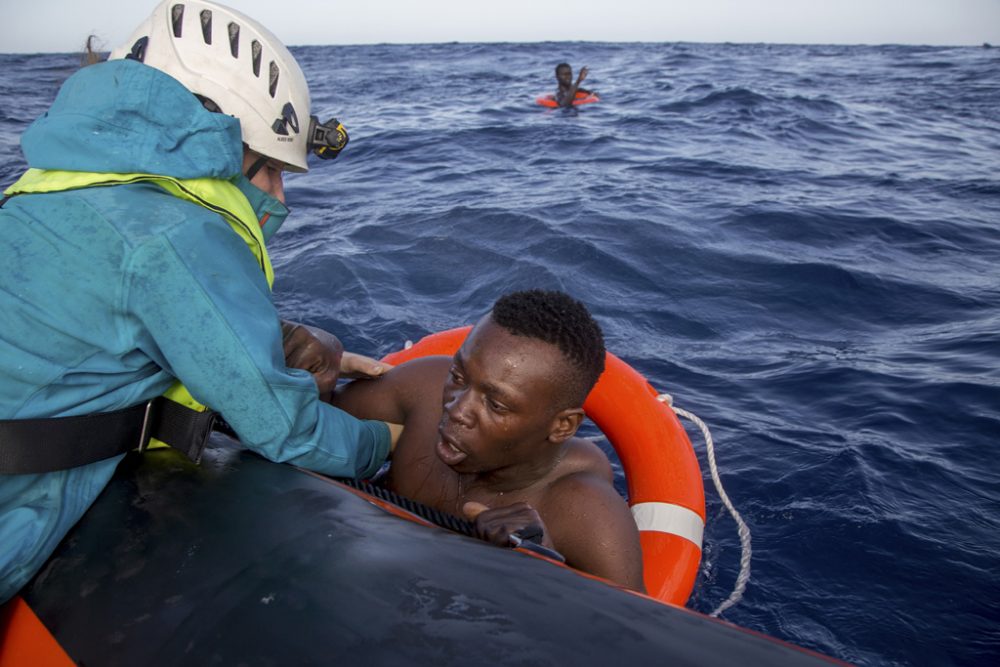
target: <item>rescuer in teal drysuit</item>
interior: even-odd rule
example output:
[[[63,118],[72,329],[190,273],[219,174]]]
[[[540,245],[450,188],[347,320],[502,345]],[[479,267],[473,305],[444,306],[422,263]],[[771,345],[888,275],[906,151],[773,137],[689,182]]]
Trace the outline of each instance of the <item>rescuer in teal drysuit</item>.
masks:
[[[321,401],[311,373],[286,367],[279,321],[269,288],[270,263],[262,243],[278,229],[288,211],[281,201],[251,184],[241,173],[247,153],[237,118],[208,110],[183,84],[157,69],[133,60],[113,60],[81,69],[66,81],[50,109],[24,132],[21,145],[31,170],[0,208],[0,421],[103,413],[138,404],[164,393],[179,379],[194,398],[220,413],[247,447],[273,461],[286,462],[335,476],[369,477],[384,463],[392,447],[389,427],[383,422],[357,420]],[[69,469],[33,474],[0,474],[0,602],[12,597],[40,567],[109,481],[121,455]],[[236,233],[251,211],[260,229]],[[136,174],[166,175],[174,180],[143,179]]]

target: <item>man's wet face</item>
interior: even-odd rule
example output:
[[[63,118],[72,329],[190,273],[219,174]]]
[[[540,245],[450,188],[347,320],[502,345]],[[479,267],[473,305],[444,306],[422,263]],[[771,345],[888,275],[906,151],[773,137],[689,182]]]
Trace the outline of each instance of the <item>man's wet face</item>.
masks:
[[[572,85],[572,68],[568,67],[563,67],[557,68],[556,74],[557,80],[561,86],[568,86]]]
[[[439,428],[441,439],[437,451],[439,458],[458,472],[482,472],[494,470],[529,460],[539,445],[548,438],[555,414],[559,412],[560,379],[564,377],[566,361],[558,347],[539,340],[515,335],[496,324],[487,316],[479,322],[455,357],[443,394],[443,410]]]

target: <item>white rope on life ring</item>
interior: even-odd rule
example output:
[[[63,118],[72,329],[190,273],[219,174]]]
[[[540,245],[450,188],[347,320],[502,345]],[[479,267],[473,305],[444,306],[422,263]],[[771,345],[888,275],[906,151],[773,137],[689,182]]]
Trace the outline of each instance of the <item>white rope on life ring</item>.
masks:
[[[676,407],[670,394],[660,394],[657,399],[669,406],[674,412],[696,424],[701,431],[706,443],[706,453],[712,479],[716,490],[722,502],[736,523],[741,544],[740,570],[733,591],[728,598],[709,614],[712,617],[718,617],[722,612],[738,603],[743,597],[751,572],[751,558],[752,554],[750,530],[729,498],[723,487],[716,462],[714,450],[714,440],[705,422],[689,411]]]

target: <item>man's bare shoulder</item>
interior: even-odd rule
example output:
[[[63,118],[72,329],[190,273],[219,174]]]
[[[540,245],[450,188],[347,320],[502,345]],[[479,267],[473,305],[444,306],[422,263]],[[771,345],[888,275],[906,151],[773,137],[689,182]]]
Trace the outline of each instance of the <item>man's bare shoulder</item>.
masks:
[[[580,438],[573,438],[571,445],[548,484],[544,494],[544,505],[558,512],[598,519],[612,515],[622,515],[622,510],[627,508],[625,501],[614,487],[611,464],[604,452],[593,442]]]
[[[641,553],[638,530],[625,500],[614,487],[611,466],[603,451],[594,443],[581,439],[566,456],[567,464],[562,474],[553,479],[545,491],[542,514],[554,545],[567,559],[567,563],[585,571],[599,575],[635,590],[643,590]]]
[[[421,401],[435,394],[429,389],[442,386],[451,365],[451,358],[443,355],[415,359],[395,367],[379,378],[356,380],[337,388],[333,398],[332,404],[359,418],[388,420],[400,423],[406,414],[419,407]]]
[[[397,399],[404,410],[409,411],[418,408],[429,401],[437,409],[440,404],[440,391],[451,367],[452,358],[445,356],[430,356],[412,360],[398,366],[391,370],[388,375],[392,375]]]
[[[603,451],[593,442],[580,438],[573,438],[559,463],[549,476],[536,499],[539,507],[559,515],[568,514],[579,518],[589,516],[594,519],[602,515],[603,509],[597,512],[592,511],[595,507],[605,508],[619,504],[624,504],[624,500],[614,487],[611,464]]]
[[[434,356],[422,357],[408,361],[393,368],[387,375],[396,375],[396,382],[409,384],[419,382],[425,382],[439,378],[443,380],[452,363],[452,357],[434,354]]]
[[[552,483],[574,475],[593,475],[609,484],[613,483],[613,472],[610,462],[602,449],[595,442],[579,437],[574,437],[567,442],[566,450],[555,472],[557,473]]]

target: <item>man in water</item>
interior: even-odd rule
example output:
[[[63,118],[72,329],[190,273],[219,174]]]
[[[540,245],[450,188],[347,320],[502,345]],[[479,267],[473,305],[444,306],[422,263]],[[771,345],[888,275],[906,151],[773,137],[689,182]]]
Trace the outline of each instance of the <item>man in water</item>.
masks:
[[[578,91],[588,95],[591,91],[580,88],[580,84],[586,79],[588,72],[588,67],[582,67],[575,82],[573,82],[572,69],[570,65],[566,63],[562,63],[556,66],[555,72],[558,85],[558,88],[555,94],[555,100],[560,107],[571,107]]]
[[[436,509],[475,521],[478,533],[496,544],[510,545],[513,532],[541,529],[543,545],[561,552],[569,565],[635,590],[644,590],[638,531],[626,503],[613,487],[610,463],[598,446],[574,435],[584,417],[582,404],[604,368],[605,350],[601,331],[584,306],[561,292],[533,291],[507,294],[478,322],[455,357],[426,357],[400,365],[378,380],[359,380],[338,389],[332,403],[359,418],[383,420],[405,425],[385,481],[391,490]]]

